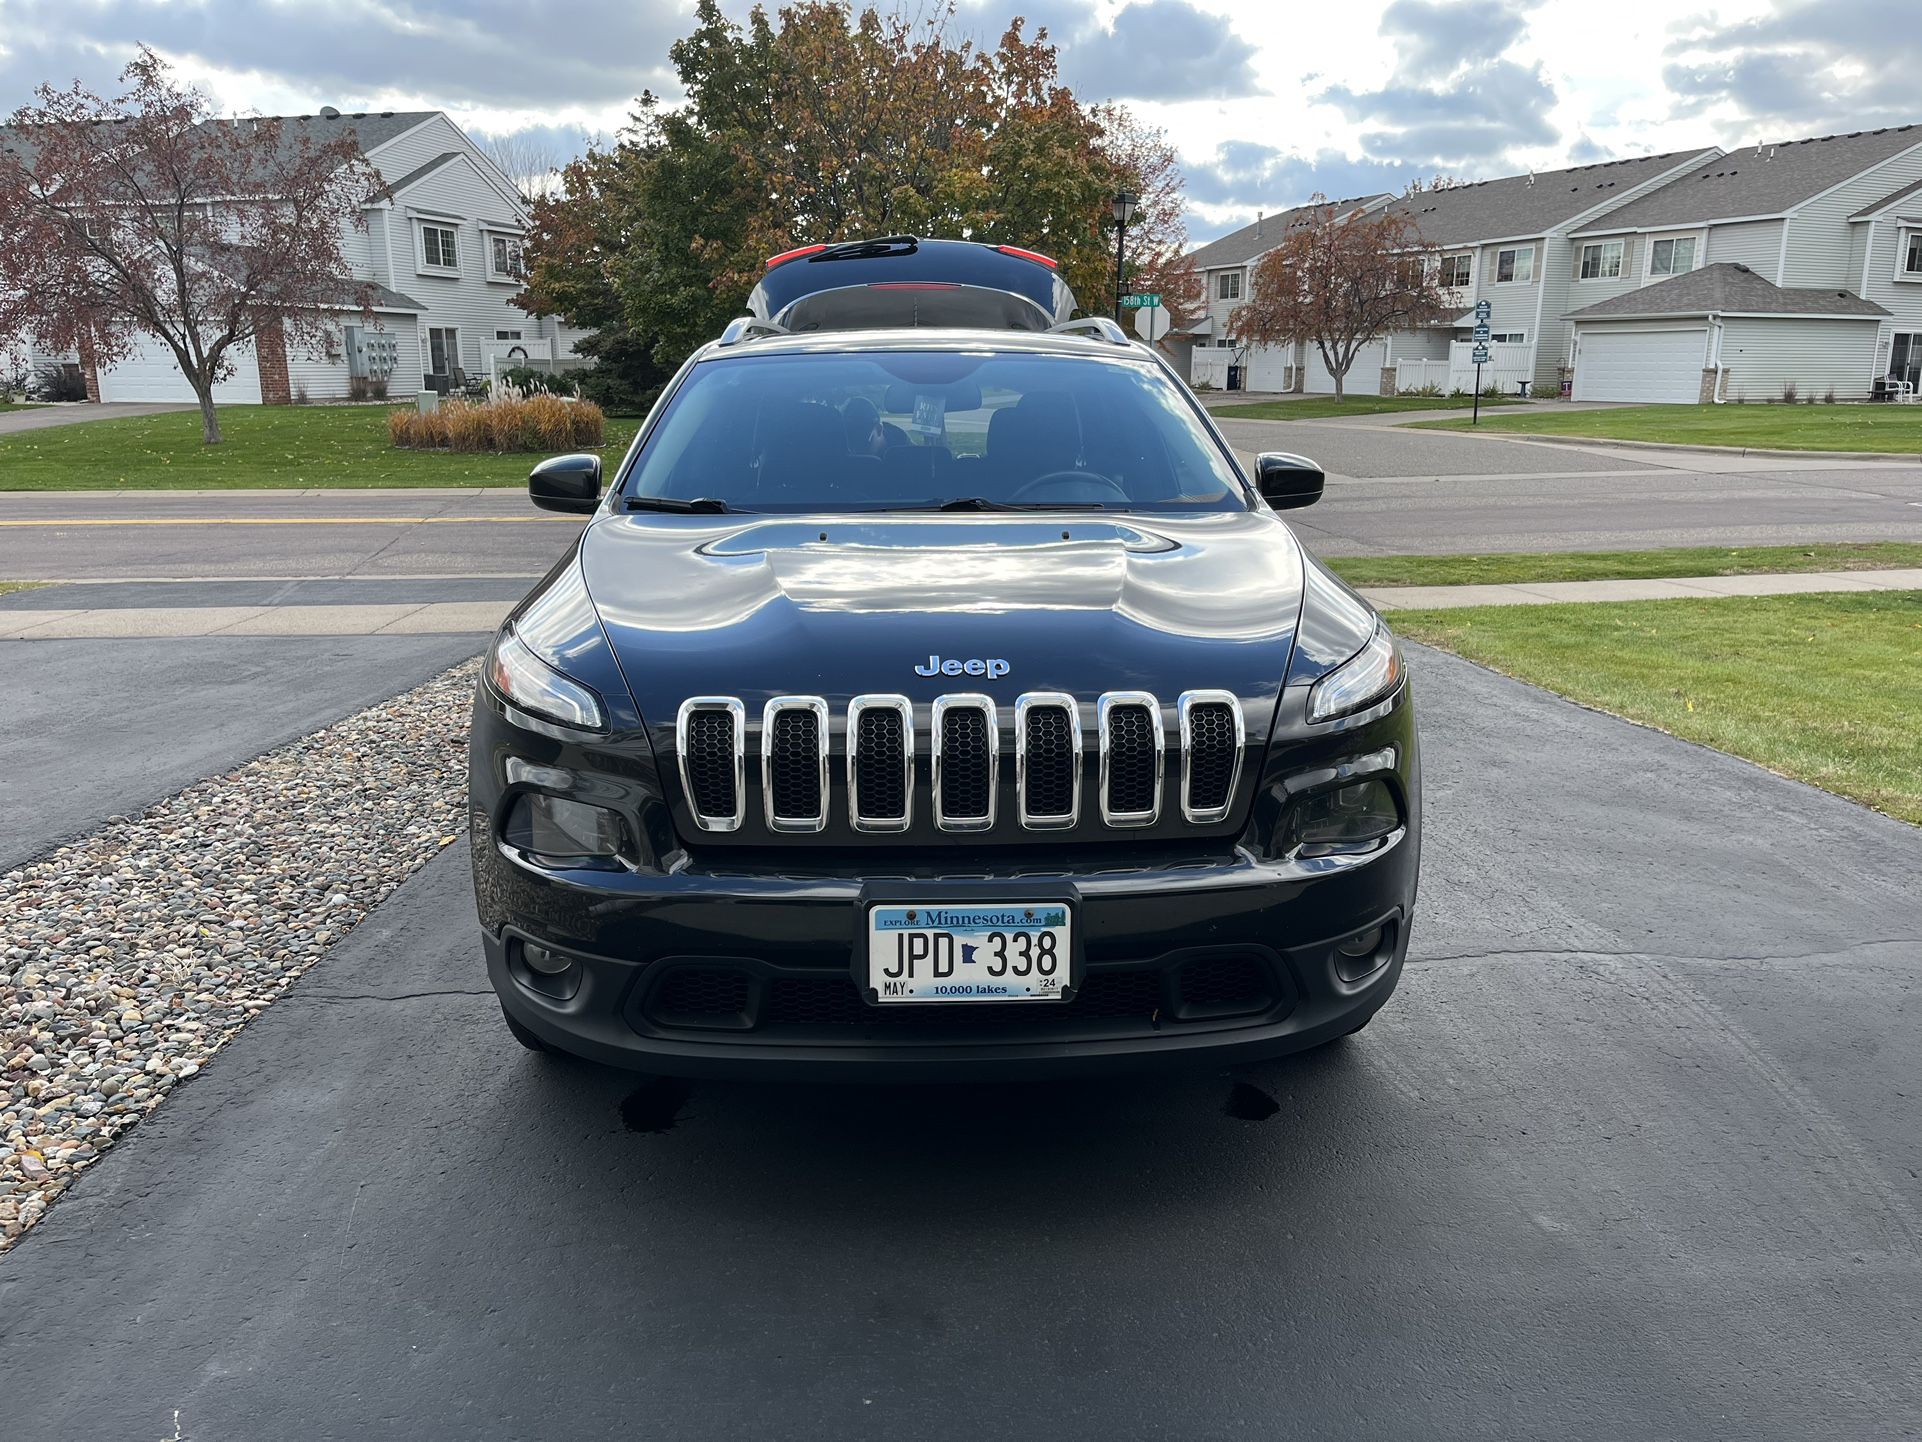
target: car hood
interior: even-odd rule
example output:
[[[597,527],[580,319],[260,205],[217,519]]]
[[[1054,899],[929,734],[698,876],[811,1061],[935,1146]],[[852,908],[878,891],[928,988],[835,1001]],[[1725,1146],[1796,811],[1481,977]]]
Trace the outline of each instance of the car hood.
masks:
[[[1049,690],[1089,697],[1111,690],[1146,690],[1171,701],[1184,689],[1221,688],[1251,699],[1276,695],[1286,671],[1301,605],[1304,560],[1291,531],[1269,512],[1225,512],[1159,517],[1020,516],[784,517],[608,515],[590,525],[580,545],[581,574],[641,712],[654,725],[667,721],[690,695],[736,695],[754,709],[772,695],[821,695],[834,704],[860,693],[900,693],[922,702],[946,692],[977,691],[1007,703],[1023,692]],[[932,660],[1006,662],[1005,672],[922,675]]]

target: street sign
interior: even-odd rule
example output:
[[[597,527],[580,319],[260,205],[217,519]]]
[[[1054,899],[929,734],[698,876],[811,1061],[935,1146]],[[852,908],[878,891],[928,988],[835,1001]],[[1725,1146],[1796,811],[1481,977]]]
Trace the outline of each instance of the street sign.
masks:
[[[1137,293],[1124,295],[1121,299],[1121,306],[1125,309],[1146,309],[1161,308],[1161,296],[1157,293]]]
[[[1473,327],[1472,338],[1478,344],[1486,344],[1491,339],[1491,330],[1489,324],[1485,322],[1480,322]]]
[[[1165,308],[1155,306],[1135,309],[1133,324],[1138,335],[1151,343],[1158,342],[1167,335],[1172,326],[1172,318]]]
[[[1477,301],[1474,311],[1477,322],[1486,322],[1492,317],[1492,303],[1488,300],[1484,299]]]
[[[1471,358],[1472,363],[1479,366],[1490,362],[1490,353],[1486,344],[1477,344],[1474,348]]]

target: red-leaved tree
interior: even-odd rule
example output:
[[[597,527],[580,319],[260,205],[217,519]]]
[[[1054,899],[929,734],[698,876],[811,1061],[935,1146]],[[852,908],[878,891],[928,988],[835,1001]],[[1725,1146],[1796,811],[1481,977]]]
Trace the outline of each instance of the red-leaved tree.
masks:
[[[1315,346],[1334,381],[1338,400],[1344,393],[1345,378],[1362,348],[1392,332],[1438,321],[1455,309],[1441,285],[1412,216],[1393,210],[1367,212],[1339,208],[1318,194],[1309,202],[1314,209],[1290,225],[1281,240],[1254,267],[1249,300],[1230,317],[1231,330],[1246,345],[1276,345],[1301,341]]]
[[[361,207],[382,184],[350,135],[323,144],[275,119],[214,120],[207,98],[174,81],[164,61],[145,48],[123,73],[123,94],[103,98],[76,84],[65,91],[44,86],[0,128],[0,333],[25,335],[47,350],[75,350],[97,366],[125,357],[148,335],[166,343],[199,400],[206,443],[222,439],[212,399],[215,384],[234,372],[236,348],[258,340],[308,352],[322,345],[332,313],[369,306],[370,289],[350,276],[342,242],[349,228],[365,228]]]

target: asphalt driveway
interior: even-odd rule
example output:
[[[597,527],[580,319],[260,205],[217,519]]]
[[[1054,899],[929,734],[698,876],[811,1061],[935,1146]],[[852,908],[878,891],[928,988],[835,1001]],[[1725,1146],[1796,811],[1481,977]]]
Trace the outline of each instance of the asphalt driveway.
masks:
[[[143,416],[195,409],[194,403],[72,403],[53,405],[40,405],[17,411],[0,412],[0,436],[95,421]]]
[[[686,1093],[518,1051],[484,986],[459,848],[422,871],[75,1187],[0,1267],[0,1342],[8,1432],[30,1438],[958,1437],[1887,1437],[1913,1428],[1922,1401],[1912,1357],[1922,1280],[1915,1198],[1922,833],[1758,769],[1570,705],[1456,660],[1417,649],[1429,801],[1425,885],[1405,989],[1365,1033],[1335,1050],[1242,1074],[1078,1087],[840,1090],[699,1085]]]

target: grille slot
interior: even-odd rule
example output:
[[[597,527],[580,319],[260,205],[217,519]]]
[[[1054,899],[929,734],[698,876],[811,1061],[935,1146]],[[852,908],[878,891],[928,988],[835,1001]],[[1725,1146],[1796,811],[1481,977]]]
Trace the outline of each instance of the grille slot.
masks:
[[[678,966],[669,971],[648,995],[646,1010],[648,1017],[659,1025],[735,1029],[750,1024],[750,978],[744,970],[734,967],[698,966]]]
[[[761,1025],[813,1029],[853,1028],[889,1032],[954,1031],[1013,1026],[1044,1031],[1069,1023],[1094,1020],[1144,1020],[1154,1016],[1163,1003],[1159,975],[1146,969],[1090,970],[1073,1000],[1065,1003],[972,1003],[867,1005],[851,976],[781,976],[770,980]]]
[[[1163,731],[1158,701],[1148,693],[1128,692],[1104,694],[1099,704],[1101,792],[1102,816],[1107,825],[1121,827],[1151,825],[1158,818],[1163,774]]]
[[[1260,958],[1250,953],[1227,953],[1196,957],[1181,964],[1178,970],[1179,1015],[1186,1017],[1221,1016],[1257,1012],[1267,1009],[1276,998],[1271,972]]]
[[[682,704],[677,720],[677,744],[683,788],[697,825],[712,832],[737,830],[745,817],[745,791],[743,769],[744,710],[738,699],[722,697],[697,697]]]
[[[1182,811],[1189,823],[1205,824],[1224,820],[1231,809],[1245,738],[1245,729],[1238,700],[1230,693],[1218,691],[1184,692],[1179,703],[1182,750]]]
[[[827,812],[828,713],[826,703],[818,697],[783,697],[769,701],[764,710],[762,733],[763,792],[768,829],[785,832],[819,831],[825,827]]]
[[[939,698],[933,706],[933,781],[936,824],[947,831],[990,830],[994,823],[999,727],[993,701],[982,695],[956,695]]]
[[[1020,697],[1016,705],[1017,790],[1021,825],[1031,829],[1072,827],[1078,818],[1081,764],[1081,733],[1075,698],[1059,693],[1034,693]]]
[[[863,831],[905,830],[911,821],[913,769],[913,704],[904,696],[867,695],[854,698],[849,704],[848,741],[849,814],[853,828]]]

